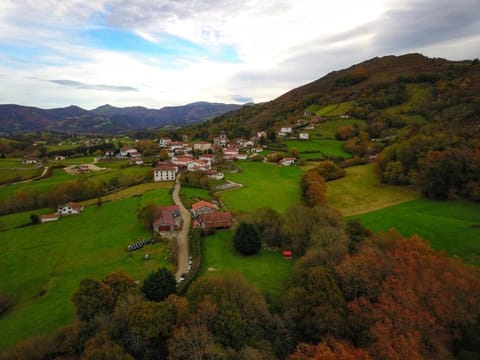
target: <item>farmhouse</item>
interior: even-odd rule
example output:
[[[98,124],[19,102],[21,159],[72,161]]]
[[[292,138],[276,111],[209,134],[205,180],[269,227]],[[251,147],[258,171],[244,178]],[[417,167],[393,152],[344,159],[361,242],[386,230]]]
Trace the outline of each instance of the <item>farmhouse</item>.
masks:
[[[154,214],[154,218],[152,226],[154,231],[159,231],[157,232],[166,231],[173,231],[178,230],[181,220],[180,211],[178,205],[171,205],[169,206],[162,206],[156,208]]]
[[[207,178],[215,180],[221,180],[224,178],[224,174],[215,170],[210,170],[202,172],[207,176]]]
[[[309,140],[309,133],[300,133],[299,135],[299,139],[302,140]]]
[[[178,171],[178,167],[173,165],[167,164],[161,164],[154,169],[154,180],[155,182],[166,181],[170,181],[175,180],[177,171]]]
[[[212,154],[201,154],[198,159],[202,161],[213,163],[215,163],[215,156]]]
[[[130,164],[133,165],[143,165],[144,163],[141,157],[135,157],[130,160]]]
[[[139,152],[135,149],[133,148],[129,148],[125,147],[120,150],[119,157],[123,158],[128,157],[140,157],[140,156]]]
[[[207,171],[211,169],[211,167],[210,162],[206,162],[201,160],[191,160],[187,165],[187,169],[190,171]]]
[[[230,148],[226,148],[222,149],[224,157],[223,155],[223,158],[226,160],[234,160],[238,154],[238,149],[235,147],[228,147]]]
[[[58,206],[57,210],[57,214],[62,215],[69,215],[78,214],[83,211],[84,207],[83,205],[78,204],[74,202],[70,202],[63,205]]]
[[[218,211],[218,207],[214,204],[210,202],[202,200],[202,201],[197,202],[192,205],[192,212],[195,217],[197,217],[202,214],[208,214],[213,213]]]
[[[40,216],[40,219],[41,223],[49,222],[53,221],[57,221],[60,217],[60,214],[56,213],[52,214],[45,214]]]
[[[290,166],[294,164],[296,159],[297,158],[288,157],[281,159],[279,163],[284,166]]]
[[[212,144],[209,142],[204,141],[200,141],[200,142],[193,144],[193,149],[194,151],[203,152],[210,150],[212,148]]]
[[[54,158],[55,161],[61,161],[66,159],[66,157],[62,155],[56,155]]]
[[[267,137],[267,132],[265,131],[261,131],[257,132],[257,137],[258,139],[262,138],[262,137],[266,139]]]
[[[216,213],[205,214],[201,214],[198,219],[201,227],[205,229],[216,228],[214,229],[230,228],[232,225],[232,216],[230,212],[214,212]]]
[[[159,146],[161,147],[165,147],[169,146],[172,141],[171,139],[167,137],[164,137],[159,140]]]
[[[173,164],[180,167],[184,167],[188,166],[189,163],[193,161],[193,158],[190,156],[176,156],[171,159]]]
[[[23,163],[26,164],[37,164],[39,161],[39,159],[35,157],[29,157],[25,159],[24,159]]]
[[[287,134],[290,134],[292,132],[292,128],[289,126],[282,126],[280,130],[280,132]]]

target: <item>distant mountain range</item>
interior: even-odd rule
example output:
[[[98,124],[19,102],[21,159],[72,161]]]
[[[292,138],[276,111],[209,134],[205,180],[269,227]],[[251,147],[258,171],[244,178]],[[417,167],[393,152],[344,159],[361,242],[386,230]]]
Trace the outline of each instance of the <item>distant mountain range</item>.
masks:
[[[115,133],[137,129],[160,128],[167,126],[178,127],[199,123],[242,107],[242,105],[204,102],[197,102],[182,106],[164,107],[160,109],[151,109],[139,106],[120,108],[109,105],[104,105],[89,111],[74,105],[65,108],[47,109],[10,104],[0,105],[0,132],[7,133],[14,133],[32,131],[55,131],[71,133]]]

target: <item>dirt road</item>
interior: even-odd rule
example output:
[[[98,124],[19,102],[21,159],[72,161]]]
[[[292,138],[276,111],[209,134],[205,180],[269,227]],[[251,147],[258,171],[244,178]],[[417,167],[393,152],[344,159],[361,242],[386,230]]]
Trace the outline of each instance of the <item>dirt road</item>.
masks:
[[[178,177],[177,177],[174,190],[172,194],[172,198],[175,204],[179,206],[182,218],[182,227],[178,234],[177,241],[177,268],[176,279],[178,280],[182,274],[187,272],[188,265],[189,251],[189,245],[188,236],[190,225],[191,219],[191,215],[189,211],[185,208],[180,200],[179,196],[181,185]]]

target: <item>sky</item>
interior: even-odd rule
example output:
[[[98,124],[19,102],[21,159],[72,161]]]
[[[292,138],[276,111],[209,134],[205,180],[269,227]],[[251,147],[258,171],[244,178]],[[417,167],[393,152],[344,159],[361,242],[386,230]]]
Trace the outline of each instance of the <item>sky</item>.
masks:
[[[418,52],[430,57],[440,57],[452,60],[480,58],[480,0],[329,0],[18,0],[0,0],[0,102],[50,108],[78,105],[86,109],[92,109],[107,103],[116,106],[143,106],[154,108],[186,104],[197,101],[236,103],[269,101],[296,87],[318,79],[332,71],[341,69],[374,57]]]

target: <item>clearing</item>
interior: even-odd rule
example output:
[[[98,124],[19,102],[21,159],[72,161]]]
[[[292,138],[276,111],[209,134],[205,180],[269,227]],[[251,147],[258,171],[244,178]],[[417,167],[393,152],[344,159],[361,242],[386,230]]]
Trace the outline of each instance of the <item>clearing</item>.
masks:
[[[468,263],[480,265],[480,204],[466,201],[436,201],[424,199],[415,200],[376,211],[356,216],[364,225],[374,231],[385,231],[395,227],[403,236],[409,236],[417,234],[429,242],[432,248],[445,251],[446,254],[458,256]]]
[[[369,212],[405,202],[418,198],[420,196],[417,192],[405,187],[381,184],[377,178],[375,170],[375,163],[365,165],[346,168],[346,177],[333,181],[327,182],[327,204],[330,206],[339,210],[343,216],[349,216]]]

